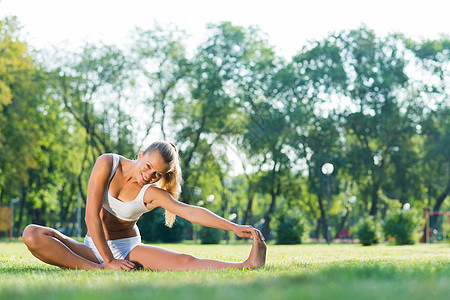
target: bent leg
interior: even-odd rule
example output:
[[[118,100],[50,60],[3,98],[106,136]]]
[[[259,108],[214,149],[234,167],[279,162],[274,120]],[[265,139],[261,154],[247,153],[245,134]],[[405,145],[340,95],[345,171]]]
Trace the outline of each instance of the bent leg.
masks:
[[[170,271],[182,271],[195,270],[241,268],[253,268],[265,265],[266,247],[264,241],[254,239],[251,252],[249,257],[245,262],[235,263],[211,259],[201,259],[191,255],[177,252],[150,245],[140,245],[135,247],[128,255],[127,259],[143,266],[143,268],[159,271],[167,270]]]
[[[26,227],[23,233],[22,239],[30,251],[35,257],[44,262],[53,265],[63,268],[78,269],[90,269],[101,268],[100,264],[92,251],[87,246],[68,237],[54,229],[33,224]]]

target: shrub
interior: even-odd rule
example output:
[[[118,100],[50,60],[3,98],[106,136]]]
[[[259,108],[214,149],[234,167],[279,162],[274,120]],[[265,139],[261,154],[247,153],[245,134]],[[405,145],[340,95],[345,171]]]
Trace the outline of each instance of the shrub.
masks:
[[[157,230],[159,230],[159,240],[164,243],[175,243],[183,241],[185,229],[187,226],[188,221],[178,216],[177,217],[175,222],[171,228],[168,227],[164,225],[165,219],[163,215],[163,220],[160,226],[158,226]]]
[[[298,209],[292,209],[279,214],[276,216],[277,225],[275,229],[275,239],[277,244],[300,244],[302,241],[302,236],[304,232],[305,225],[302,219],[302,215]]]
[[[144,242],[158,242],[173,243],[182,241],[184,237],[184,232],[186,227],[188,226],[189,222],[178,216],[172,228],[165,226],[165,222],[164,209],[158,208],[153,211],[145,214],[140,218],[138,222],[138,226],[140,230],[142,238]]]
[[[367,216],[362,219],[357,227],[357,236],[363,246],[369,246],[375,244],[379,242],[377,231],[377,225],[373,217],[369,217]]]
[[[392,237],[395,239],[395,243],[399,245],[414,244],[414,235],[416,230],[418,226],[418,222],[415,210],[408,210],[398,209],[388,213],[383,228],[384,233],[387,238]]]
[[[202,244],[219,244],[222,238],[223,234],[223,230],[207,227],[202,227],[199,233],[200,239]]]

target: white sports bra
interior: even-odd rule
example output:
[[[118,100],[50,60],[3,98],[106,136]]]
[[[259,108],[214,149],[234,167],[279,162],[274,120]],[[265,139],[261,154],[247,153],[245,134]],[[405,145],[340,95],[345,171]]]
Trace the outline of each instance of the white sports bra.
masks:
[[[107,184],[104,199],[103,208],[118,218],[127,221],[135,221],[139,219],[142,214],[149,211],[145,205],[143,199],[145,192],[153,184],[148,184],[143,186],[137,196],[134,200],[128,202],[124,202],[120,200],[113,197],[109,192],[109,186],[112,179],[118,167],[120,158],[117,154],[112,154],[113,158],[113,164],[112,171]]]

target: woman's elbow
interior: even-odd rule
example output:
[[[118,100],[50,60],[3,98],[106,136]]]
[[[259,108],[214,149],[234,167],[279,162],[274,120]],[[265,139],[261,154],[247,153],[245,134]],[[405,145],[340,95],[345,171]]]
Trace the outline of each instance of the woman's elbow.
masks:
[[[195,206],[190,205],[186,206],[182,214],[179,215],[184,218],[193,223],[197,223],[198,221],[199,215],[204,208],[196,206]]]
[[[94,223],[100,220],[100,218],[98,214],[88,213],[86,213],[85,218],[85,222],[88,228],[90,225],[90,224]]]

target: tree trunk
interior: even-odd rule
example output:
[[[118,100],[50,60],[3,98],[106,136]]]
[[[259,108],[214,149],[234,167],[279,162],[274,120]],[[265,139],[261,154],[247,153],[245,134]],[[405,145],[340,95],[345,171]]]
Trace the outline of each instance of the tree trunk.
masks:
[[[375,180],[374,179],[374,184],[372,190],[371,196],[372,200],[371,208],[369,214],[372,216],[376,216],[378,211],[378,198],[379,182],[375,182]]]
[[[262,233],[264,237],[268,240],[272,239],[271,238],[271,233],[270,224],[273,212],[274,212],[275,208],[276,198],[276,194],[272,192],[272,199],[271,204],[268,211],[267,212],[264,217],[264,223],[262,229]]]
[[[253,200],[255,195],[254,188],[250,186],[247,194],[248,204],[247,202],[247,207],[244,214],[243,220],[243,224],[247,224],[253,221],[251,220],[253,216],[252,213],[252,208]]]
[[[78,189],[82,200],[85,204],[87,200],[85,195],[83,191],[82,180],[82,176],[84,172],[86,162],[88,157],[89,148],[87,145],[86,148],[85,155],[81,164],[81,170],[77,177],[78,185]]]
[[[317,225],[314,231],[314,238],[319,239],[320,235],[320,231],[322,224],[322,220],[320,217],[317,221]]]
[[[225,184],[224,180],[223,173],[219,171],[219,178],[222,185],[222,189],[221,196],[222,200],[221,207],[221,211],[222,217],[226,218],[226,214],[228,209],[228,201],[230,196],[229,193],[228,188]]]
[[[318,198],[320,213],[321,213],[320,222],[322,226],[323,233],[323,237],[328,241],[326,242],[330,242],[328,236],[328,225],[326,211],[323,204],[322,199],[323,198],[319,195],[318,194]]]
[[[342,215],[341,221],[339,225],[337,232],[336,230],[335,238],[339,238],[339,233],[343,231],[347,218],[349,214],[349,212],[347,208],[344,214],[345,215]]]
[[[248,188],[247,197],[248,201],[246,209],[244,215],[243,220],[243,224],[248,224],[254,221],[253,218],[252,208],[253,202],[256,192],[256,182],[254,182],[248,174],[247,171],[246,167],[243,161],[242,162],[242,167],[244,171],[244,175],[245,175],[248,181]]]
[[[64,184],[59,194],[60,208],[60,215],[61,227],[63,227],[64,228],[67,221],[68,210],[69,204],[68,204],[70,201],[71,195],[68,195],[67,198],[68,198],[66,203],[64,203],[65,195],[65,190],[66,184]],[[75,186],[73,182],[71,182],[70,185],[70,193],[75,192]]]
[[[450,183],[445,190],[437,199],[435,204],[433,208],[433,211],[440,211],[440,209],[445,199],[446,199],[450,192]],[[430,219],[430,228],[433,229],[437,229],[438,226],[437,221],[438,216],[437,215],[433,215]]]
[[[190,152],[187,156],[184,155],[182,156],[187,158],[183,161],[183,166],[188,166],[189,166],[200,140],[201,132],[202,134],[205,123],[206,119],[204,115],[201,121],[200,128],[198,129],[196,138],[192,148]],[[182,188],[184,191],[189,180],[190,175],[189,168],[187,167],[186,168],[183,172],[183,186]],[[181,194],[181,198],[182,202],[190,204],[191,200],[191,193],[190,193],[187,188],[187,193],[183,193]]]
[[[15,231],[14,236],[19,236],[20,229],[22,224],[22,220],[23,218],[26,201],[27,195],[27,189],[23,186],[21,189],[21,193],[22,195],[20,203],[19,214],[18,220],[16,224],[16,228]]]
[[[264,218],[264,224],[262,229],[262,233],[265,238],[269,240],[271,239],[271,233],[270,224],[272,216],[275,210],[276,200],[277,197],[280,191],[280,186],[281,184],[278,178],[276,170],[276,165],[278,164],[274,164],[274,166],[272,170],[272,182],[273,182],[271,194],[271,199],[272,197],[271,203],[269,209],[265,215]]]

